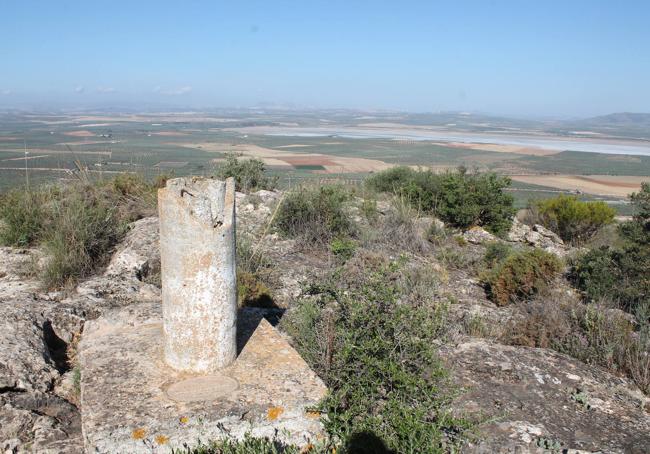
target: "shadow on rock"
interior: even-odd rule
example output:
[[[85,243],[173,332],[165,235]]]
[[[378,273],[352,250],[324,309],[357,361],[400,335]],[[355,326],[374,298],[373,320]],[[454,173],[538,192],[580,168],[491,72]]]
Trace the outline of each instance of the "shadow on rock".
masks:
[[[346,444],[345,451],[354,454],[395,454],[395,451],[390,450],[380,438],[373,433],[368,431],[364,431],[352,435]]]

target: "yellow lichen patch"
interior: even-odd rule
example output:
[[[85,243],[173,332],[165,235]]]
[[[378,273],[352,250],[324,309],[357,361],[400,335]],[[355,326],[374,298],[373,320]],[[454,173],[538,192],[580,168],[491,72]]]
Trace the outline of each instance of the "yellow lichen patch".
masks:
[[[179,418],[179,422],[182,424],[187,424],[189,422],[189,418],[186,416],[182,416]]]
[[[267,414],[267,418],[271,421],[273,421],[277,419],[284,411],[285,410],[281,407],[271,407],[270,409],[269,407]]]
[[[142,428],[137,428],[132,431],[131,437],[135,440],[141,440],[145,438],[146,434],[146,429]]]
[[[169,439],[170,438],[164,435],[157,435],[155,438],[155,442],[159,445],[164,445],[168,443]]]
[[[320,418],[321,415],[320,412],[316,411],[306,411],[306,416],[311,419],[316,419]]]

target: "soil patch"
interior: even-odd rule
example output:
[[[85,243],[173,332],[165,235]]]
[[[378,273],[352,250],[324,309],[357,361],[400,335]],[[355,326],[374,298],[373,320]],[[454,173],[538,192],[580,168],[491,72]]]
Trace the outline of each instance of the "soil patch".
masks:
[[[94,137],[96,134],[90,131],[86,130],[79,130],[77,131],[72,131],[64,132],[63,135],[77,137]]]
[[[626,197],[631,193],[640,190],[641,182],[648,180],[648,177],[630,176],[588,175],[584,176],[580,175],[515,175],[510,178],[516,181],[567,190],[578,191],[590,194],[607,196]]]

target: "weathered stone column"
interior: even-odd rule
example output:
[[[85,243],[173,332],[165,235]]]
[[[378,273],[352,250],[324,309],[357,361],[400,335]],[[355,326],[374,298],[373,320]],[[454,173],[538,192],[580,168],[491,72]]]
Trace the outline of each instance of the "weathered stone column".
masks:
[[[166,187],[158,190],[158,200],[160,228],[161,267],[165,360],[168,365],[178,370],[201,373],[209,373],[229,365],[236,359],[236,324],[237,310],[235,256],[235,186],[232,177],[224,181],[190,177],[167,180]]]

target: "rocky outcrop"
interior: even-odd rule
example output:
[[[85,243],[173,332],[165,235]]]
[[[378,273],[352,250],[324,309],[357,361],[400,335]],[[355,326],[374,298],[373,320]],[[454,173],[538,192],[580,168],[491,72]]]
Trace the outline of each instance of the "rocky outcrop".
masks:
[[[161,294],[157,282],[160,264],[158,217],[150,217],[134,222],[123,240],[117,247],[106,269],[101,273],[82,282],[70,293],[44,291],[32,271],[43,256],[38,250],[0,248],[0,449],[4,452],[64,452],[77,453],[83,450],[81,437],[79,409],[74,405],[78,402],[78,383],[75,384],[73,364],[67,354],[75,354],[74,347],[86,321],[96,319],[109,310],[138,303],[157,303]],[[278,282],[280,300],[287,301],[300,289],[299,281],[309,273],[309,260],[298,266],[299,258],[293,254],[292,240],[281,240],[268,231],[262,246],[275,258],[289,266],[287,272]],[[238,196],[238,202],[243,221],[240,225],[246,230],[259,235],[263,232],[275,201],[281,196],[278,192],[261,191],[253,196]]]
[[[515,218],[510,230],[505,239],[510,242],[519,243],[538,248],[562,257],[568,254],[569,249],[558,235],[542,226],[537,224],[532,227],[522,223]],[[468,242],[472,244],[483,244],[502,240],[481,227],[475,226],[462,233],[463,238]]]
[[[116,249],[108,266],[104,274],[107,276],[115,276],[126,275],[140,280],[151,272],[155,272],[160,261],[160,251],[158,245],[159,240],[158,217],[147,217],[134,222],[125,238]]]
[[[5,452],[78,452],[81,448],[80,419],[77,409],[65,399],[57,395],[55,390],[63,374],[69,369],[66,356],[67,343],[63,338],[72,339],[74,330],[79,330],[79,324],[72,307],[62,306],[48,294],[40,294],[36,292],[39,288],[38,282],[23,275],[16,274],[29,259],[30,253],[18,252],[23,261],[16,258],[16,252],[4,249],[0,253],[0,261],[3,265],[12,264],[13,268],[6,270],[0,281],[3,292],[0,296],[0,388],[0,448]]]
[[[19,294],[30,294],[38,291],[40,287],[39,283],[28,275],[33,267],[33,263],[38,261],[40,256],[37,251],[5,247],[0,247],[0,300],[13,297]]]
[[[327,392],[325,386],[280,332],[264,319],[264,311],[257,308],[244,308],[238,313],[237,342],[239,353],[234,363],[226,368],[209,374],[193,375],[174,370],[161,362],[163,346],[162,309],[159,303],[134,304],[109,311],[89,323],[78,348],[83,372],[81,409],[85,446],[90,453],[137,453],[168,452],[172,449],[182,450],[184,443],[192,445],[198,440],[207,441],[227,436],[241,438],[247,433],[259,437],[276,437],[284,442],[303,446],[323,435],[318,416],[311,411]]]
[[[488,301],[474,273],[449,266],[449,270],[434,268],[440,275],[440,292],[451,299],[450,318],[457,344],[443,344],[441,349],[450,366],[453,382],[466,389],[454,402],[454,410],[481,419],[476,440],[466,448],[466,452],[543,452],[543,446],[594,452],[648,452],[650,428],[648,400],[628,381],[550,350],[507,346],[484,340],[468,340],[466,332],[507,329],[506,320],[514,316],[510,306],[500,308]],[[29,270],[42,258],[38,251],[0,247],[0,452],[82,452],[81,425],[73,366],[65,352],[74,354],[74,346],[86,321],[109,316],[116,311],[129,311],[143,303],[155,307],[161,295],[155,279],[159,268],[158,221],[154,216],[135,222],[104,271],[83,282],[72,293],[44,292]],[[237,195],[238,213],[238,233],[249,235],[255,247],[273,264],[271,288],[277,305],[285,308],[301,290],[301,284],[331,270],[329,259],[313,251],[301,250],[295,241],[278,236],[267,226],[282,193],[266,191],[251,195]],[[542,248],[564,256],[570,249],[556,235],[541,226],[531,227],[515,221],[506,241]],[[475,254],[470,263],[480,263],[484,248],[467,244],[457,250],[465,256]],[[488,232],[475,230],[468,233],[477,244],[496,240]],[[391,209],[378,203],[380,216]],[[422,234],[429,226],[422,221]]]
[[[74,382],[69,347],[75,344],[86,320],[98,317],[105,310],[139,300],[154,300],[160,292],[156,286],[143,281],[159,261],[157,218],[147,218],[134,223],[124,241],[117,249],[105,272],[84,282],[71,294],[43,291],[39,281],[29,273],[41,256],[38,251],[7,248],[0,248],[0,365],[0,448],[5,452],[26,452],[77,453],[82,451],[80,415],[74,403],[78,397]]]
[[[625,453],[646,453],[650,444],[650,417],[647,397],[628,381],[551,350],[500,345],[483,340],[470,340],[454,346],[444,346],[442,352],[452,369],[454,382],[467,390],[453,402],[454,411],[460,414],[481,415],[477,440],[465,448],[465,452],[478,453],[491,452],[510,453],[548,452],[539,447],[554,447],[559,451],[572,449],[590,452]]]
[[[47,453],[67,453],[71,454],[82,452],[83,446],[81,437],[80,416],[77,408],[68,401],[50,393],[2,393],[0,397],[0,449],[6,453],[22,452]]]
[[[522,243],[535,247],[540,248],[546,251],[562,257],[568,254],[569,249],[558,235],[542,226],[537,223],[532,227],[522,223],[515,218],[511,228],[507,236],[507,241]]]
[[[90,299],[103,306],[107,304],[111,306],[129,304],[138,301],[151,301],[160,297],[160,289],[152,283],[154,277],[160,270],[160,259],[158,221],[158,217],[149,217],[134,222],[126,236],[117,248],[111,260],[104,273],[93,277],[79,284],[76,289],[76,296],[82,296]]]
[[[327,260],[302,251],[295,240],[282,237],[271,228],[271,222],[278,203],[282,201],[282,192],[261,190],[248,195],[240,193],[236,193],[237,213],[237,233],[238,241],[248,243],[249,253],[254,253],[258,257],[262,256],[264,261],[272,264],[271,269],[267,270],[269,274],[267,283],[271,290],[274,304],[283,308],[288,307],[290,301],[302,293],[302,286],[308,279],[312,279],[321,274],[328,266]]]
[[[494,235],[482,228],[475,225],[463,233],[463,238],[468,242],[474,244],[482,244],[490,242],[498,241],[498,238]]]

